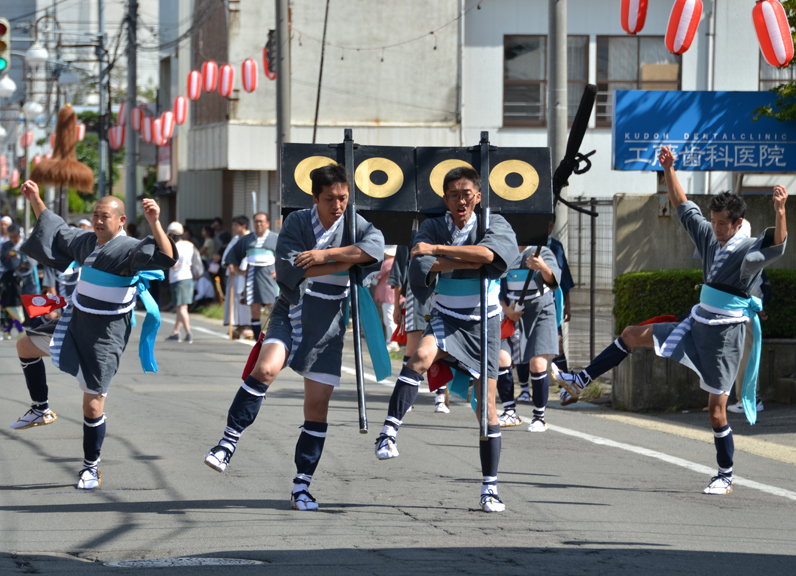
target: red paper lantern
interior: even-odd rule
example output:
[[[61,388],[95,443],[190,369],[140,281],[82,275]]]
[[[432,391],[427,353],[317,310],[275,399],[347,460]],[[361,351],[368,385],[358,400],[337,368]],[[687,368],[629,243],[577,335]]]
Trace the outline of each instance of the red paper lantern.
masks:
[[[696,33],[702,13],[703,5],[701,0],[676,0],[671,13],[665,38],[665,44],[667,48],[671,53],[679,55],[685,52],[690,48]]]
[[[187,117],[187,99],[183,96],[179,96],[175,98],[173,109],[175,123],[178,125],[182,125],[186,121]]]
[[[272,70],[274,63],[270,62],[271,59],[266,46],[263,50],[263,54],[264,72],[266,76],[270,80],[274,80],[276,77],[276,72]]]
[[[0,166],[6,166],[7,164],[7,160],[5,155],[0,155]]]
[[[634,35],[640,32],[643,28],[645,24],[648,2],[648,0],[622,0],[621,5],[621,24],[626,33]]]
[[[8,168],[6,165],[2,165],[1,167],[0,165],[0,179],[5,179],[8,175]]]
[[[161,146],[164,144],[164,140],[162,132],[163,128],[161,119],[151,119],[151,132],[152,140],[157,146]]]
[[[20,138],[20,145],[23,149],[33,145],[34,141],[34,134],[32,130],[27,130]]]
[[[202,67],[203,88],[205,92],[213,92],[216,88],[218,77],[218,64],[214,61],[210,60],[205,62]]]
[[[13,188],[18,188],[19,186],[20,175],[19,170],[15,168],[11,172],[9,183],[10,187]]]
[[[42,157],[40,154],[36,154],[33,158],[32,161],[33,165],[36,165],[42,161]]]
[[[195,101],[201,96],[202,80],[202,75],[198,70],[194,70],[189,73],[187,81],[187,96],[189,100]]]
[[[55,139],[55,133],[51,133],[49,139],[51,149],[54,149]]]
[[[170,111],[165,111],[162,115],[160,120],[162,128],[161,129],[162,136],[165,141],[169,140],[172,137],[174,129],[174,114]]]
[[[230,64],[226,64],[221,67],[219,75],[219,94],[223,97],[227,98],[231,95],[234,88],[234,78],[235,74],[234,67]]]
[[[78,122],[76,125],[76,140],[79,141],[83,141],[85,137],[86,130],[86,126],[83,122]]]
[[[45,154],[44,158],[50,160],[48,159],[52,159],[53,155],[53,153],[51,152],[49,152]]]
[[[753,18],[761,50],[765,59],[771,66],[782,67],[787,65],[792,59],[794,55],[794,45],[785,11],[780,1],[768,0],[758,0],[753,10]]]
[[[142,124],[142,137],[145,143],[152,143],[153,139],[153,133],[152,118],[148,116],[144,116]]]
[[[113,150],[118,150],[124,145],[125,135],[125,125],[118,125],[110,128],[109,131],[109,144]]]
[[[117,115],[117,124],[122,126],[126,125],[127,119],[127,102],[122,102],[120,105],[118,114]]]
[[[257,64],[255,60],[251,58],[249,58],[242,63],[242,83],[245,91],[250,93],[257,89],[258,73]]]
[[[140,131],[143,119],[143,109],[139,107],[134,107],[131,112],[131,125],[132,129],[136,132]]]

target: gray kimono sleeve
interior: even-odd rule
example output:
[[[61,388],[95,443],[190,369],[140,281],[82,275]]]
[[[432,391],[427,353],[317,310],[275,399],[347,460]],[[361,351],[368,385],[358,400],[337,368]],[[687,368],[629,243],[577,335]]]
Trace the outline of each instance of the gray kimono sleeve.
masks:
[[[394,288],[398,287],[403,288],[406,278],[409,255],[409,247],[405,246],[398,246],[397,248],[393,266],[391,269],[388,279],[388,284]]]
[[[359,248],[375,260],[372,262],[358,264],[362,272],[362,284],[366,286],[372,282],[380,270],[384,257],[384,238],[382,233],[369,222],[357,214],[357,240],[355,246]]]
[[[693,241],[701,257],[704,259],[708,247],[716,240],[711,225],[705,218],[696,204],[690,201],[686,201],[679,206],[676,210],[681,223]]]
[[[741,266],[741,278],[746,279],[760,271],[783,255],[787,244],[787,238],[780,245],[774,245],[775,228],[767,228],[762,235],[758,237],[753,245],[746,254],[743,262]]]
[[[246,255],[246,251],[248,247],[248,242],[247,240],[250,235],[248,234],[244,236],[241,236],[229,251],[223,261],[223,265],[228,266],[230,265],[239,266]]]
[[[30,237],[22,244],[21,251],[30,257],[45,265],[50,266],[60,271],[64,271],[73,261],[79,261],[80,251],[80,246],[86,242],[89,236],[96,238],[92,231],[71,228],[57,215],[49,210],[45,210],[40,215]]]
[[[488,278],[495,280],[502,278],[508,272],[510,265],[515,262],[519,254],[517,243],[516,236],[512,228],[504,218],[498,215],[493,215],[491,219],[490,225],[484,237],[477,245],[488,247],[493,252],[495,256],[492,263],[484,266],[487,273]]]
[[[169,257],[163,253],[157,244],[153,236],[148,236],[133,247],[128,258],[128,265],[131,273],[136,273],[141,271],[166,270],[173,268],[177,262],[177,258]],[[173,255],[178,255],[177,248],[173,240],[169,237]]]
[[[423,255],[421,256],[416,256],[409,261],[408,272],[408,283],[413,294],[421,304],[424,304],[434,290],[435,283],[435,279],[431,277],[431,268],[438,258],[430,255]],[[412,247],[421,242],[432,244],[441,244],[441,239],[437,237],[436,230],[436,220],[430,219],[423,222],[420,226],[414,239]]]
[[[546,263],[554,277],[554,284],[547,283],[551,290],[555,290],[559,287],[562,273],[554,253],[547,247],[543,247],[540,255]]]
[[[304,280],[305,269],[294,266],[297,255],[313,247],[307,247],[306,242],[302,237],[301,212],[292,212],[285,220],[276,244],[275,265],[277,280],[280,290],[292,304],[297,304],[300,296],[299,288]]]

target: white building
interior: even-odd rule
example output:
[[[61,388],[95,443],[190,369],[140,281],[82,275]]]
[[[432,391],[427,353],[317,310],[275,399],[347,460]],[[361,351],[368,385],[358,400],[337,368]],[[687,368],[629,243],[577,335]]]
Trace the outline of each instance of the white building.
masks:
[[[400,3],[354,0],[333,4],[329,16],[318,125],[317,142],[340,142],[344,127],[353,128],[355,140],[361,144],[455,146],[476,144],[485,129],[496,146],[546,146],[546,108],[548,0],[406,0]],[[228,101],[215,94],[203,94],[173,141],[174,168],[170,183],[177,187],[176,217],[184,221],[205,221],[220,215],[226,222],[237,213],[252,214],[251,191],[256,192],[257,207],[271,212],[272,221],[278,220],[278,193],[276,189],[275,84],[262,75],[262,50],[269,30],[275,27],[275,3],[246,0],[230,2],[228,14],[215,0],[160,0],[161,42],[185,38],[161,53],[161,108],[169,108],[176,94],[184,94],[187,73],[209,59],[236,66],[236,91]],[[702,20],[693,46],[681,58],[668,53],[663,40],[673,0],[651,0],[644,30],[637,36],[629,36],[620,28],[620,0],[568,0],[570,105],[573,116],[585,83],[597,84],[600,94],[582,149],[597,151],[591,173],[571,180],[569,196],[611,196],[617,192],[652,193],[659,187],[654,173],[620,172],[611,169],[611,91],[615,89],[755,91],[771,87],[779,75],[788,80],[791,71],[779,72],[761,60],[748,0],[705,0]],[[291,4],[292,112],[292,142],[312,142],[325,0],[293,0]],[[686,193],[706,193],[739,187],[731,173],[682,173]],[[250,95],[240,88],[240,63],[251,56],[261,69],[258,89]],[[747,175],[743,182],[744,190],[770,186],[772,177]],[[189,34],[195,22],[204,23],[194,35]]]

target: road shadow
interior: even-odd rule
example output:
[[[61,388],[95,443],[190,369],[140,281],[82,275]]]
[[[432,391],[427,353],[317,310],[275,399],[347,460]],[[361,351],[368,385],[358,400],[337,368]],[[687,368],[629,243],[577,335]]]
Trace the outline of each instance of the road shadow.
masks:
[[[215,558],[257,561],[258,565],[214,566],[186,566],[176,562],[167,572],[170,576],[269,575],[287,576],[292,575],[322,574],[326,576],[349,576],[354,574],[439,576],[443,574],[521,576],[529,574],[637,576],[648,574],[702,575],[720,571],[723,576],[743,576],[762,573],[771,576],[793,574],[794,557],[782,554],[746,554],[718,551],[696,551],[672,550],[664,545],[642,542],[581,542],[573,541],[556,548],[478,546],[413,548],[388,546],[381,548],[358,547],[354,541],[348,548],[281,550],[210,551],[202,555],[186,557],[194,560]],[[84,575],[128,573],[131,567],[137,576],[157,576],[165,574],[162,568],[146,567],[144,560],[158,558],[143,552],[74,552],[74,557],[63,555],[24,555],[0,553],[0,573],[27,573]],[[128,568],[107,566],[105,562],[134,560],[136,564]]]

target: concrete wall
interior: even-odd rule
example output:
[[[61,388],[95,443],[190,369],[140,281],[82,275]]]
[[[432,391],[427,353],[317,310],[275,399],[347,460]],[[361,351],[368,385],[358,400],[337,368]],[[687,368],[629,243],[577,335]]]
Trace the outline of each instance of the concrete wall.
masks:
[[[651,348],[638,348],[613,372],[612,403],[615,409],[634,411],[651,410],[664,410],[677,406],[681,408],[700,408],[707,405],[707,393],[699,388],[699,379],[694,372],[682,365],[673,361],[657,357]],[[796,341],[779,339],[764,340],[759,371],[760,396],[764,402],[775,398],[778,379],[789,377],[796,373]]]
[[[666,196],[660,194],[646,195],[617,194],[614,198],[614,277],[627,272],[647,270],[701,268],[700,260],[693,259],[694,246],[674,213],[671,217],[658,217],[659,201]],[[747,217],[752,227],[753,236],[759,235],[766,228],[774,225],[773,207],[770,195],[745,195],[744,199],[747,204]],[[783,257],[773,264],[772,268],[796,268],[796,250],[788,249]],[[688,197],[699,206],[705,216],[709,218],[708,208],[711,198],[705,194]],[[786,205],[789,222],[796,222],[796,203],[790,202]]]

